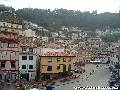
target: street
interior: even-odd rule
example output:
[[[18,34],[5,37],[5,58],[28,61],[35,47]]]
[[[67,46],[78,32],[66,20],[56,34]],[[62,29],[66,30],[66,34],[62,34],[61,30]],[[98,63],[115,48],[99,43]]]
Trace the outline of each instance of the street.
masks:
[[[70,81],[63,82],[65,83],[58,81],[60,80],[56,81],[55,86],[57,86],[58,90],[75,90],[74,86],[75,87],[79,87],[83,86],[81,87],[89,86],[98,87],[96,86],[104,87],[108,87],[108,81],[110,77],[110,72],[107,65],[103,64],[100,64],[99,67],[95,67],[97,66],[94,64],[88,64],[84,67],[82,67],[86,70],[85,73],[79,75],[81,76],[77,79],[73,79]],[[7,85],[7,87],[5,84],[4,88],[1,88],[0,90],[16,90],[14,86],[10,87],[12,86]],[[45,90],[44,88],[40,87],[39,90]],[[94,71],[92,74],[93,69]],[[91,76],[90,74],[91,71]]]
[[[97,86],[104,87],[108,87],[108,81],[110,77],[110,73],[108,67],[107,69],[105,68],[109,66],[103,65],[102,64],[98,67],[95,66],[97,65],[91,64],[87,64],[85,67],[86,72],[80,76],[80,78],[76,80],[72,80],[64,83],[64,84],[58,82],[58,83],[55,84],[57,85],[61,85],[59,86],[58,86],[58,90],[75,90],[74,87],[78,87],[83,86],[83,87],[88,86],[93,86],[93,87]],[[90,76],[90,72],[94,69],[94,73],[91,75]]]
[[[16,86],[12,84],[5,84],[0,86],[0,90],[16,90]]]

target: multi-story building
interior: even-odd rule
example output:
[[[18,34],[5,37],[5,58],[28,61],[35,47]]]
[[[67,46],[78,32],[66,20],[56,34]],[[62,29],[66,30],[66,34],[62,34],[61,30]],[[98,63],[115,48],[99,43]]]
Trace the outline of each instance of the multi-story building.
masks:
[[[78,33],[72,33],[72,40],[78,39],[79,35],[78,37]]]
[[[117,53],[112,53],[110,59],[110,66],[114,66],[113,67],[117,64],[118,64],[118,53],[116,52]]]
[[[19,35],[22,30],[22,23],[19,22],[19,20],[16,20],[17,18],[15,14],[10,12],[1,12],[0,15],[1,18],[0,19],[1,20],[0,23],[0,80],[9,81],[7,80],[14,81],[18,80],[18,67],[19,69],[18,64],[19,64],[18,62],[19,48],[18,50],[20,40],[19,39]]]
[[[27,81],[34,80],[35,80],[36,76],[36,64],[37,56],[36,52],[37,54],[36,49],[37,48],[34,44],[30,43],[32,44],[21,44],[19,50],[20,54],[19,55],[19,72],[20,80],[26,79]]]
[[[92,55],[91,57],[91,52],[87,51],[83,51],[82,53],[84,62],[89,63],[91,61]]]
[[[92,55],[92,60],[93,62],[96,61],[94,62],[105,63],[110,63],[110,61],[112,58],[111,57],[113,53],[112,51],[101,51],[97,52],[94,52]]]
[[[80,51],[76,51],[78,52],[73,54],[77,57],[75,58],[76,60],[75,59],[76,67],[79,67],[83,65],[84,63],[85,65],[85,60],[83,58],[82,52]]]
[[[37,37],[34,42],[38,47],[46,48],[48,43],[48,37]]]
[[[74,65],[75,63],[74,57],[75,57],[74,55],[70,54],[66,53],[68,52],[58,51],[49,51],[41,55],[40,56],[39,65],[40,63],[40,75],[41,79],[45,80],[50,79],[58,78],[64,76],[68,75],[71,71],[75,69]]]
[[[120,47],[115,47],[111,50],[112,52],[110,58],[110,67],[114,69],[119,69],[116,67],[119,63],[119,49]]]

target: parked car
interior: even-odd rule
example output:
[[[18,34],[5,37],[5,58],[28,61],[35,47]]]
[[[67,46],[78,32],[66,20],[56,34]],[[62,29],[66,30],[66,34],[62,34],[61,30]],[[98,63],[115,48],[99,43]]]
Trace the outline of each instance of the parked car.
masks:
[[[109,82],[108,80],[109,84],[109,86],[114,86],[115,83],[119,82],[119,79],[113,78],[111,78]]]

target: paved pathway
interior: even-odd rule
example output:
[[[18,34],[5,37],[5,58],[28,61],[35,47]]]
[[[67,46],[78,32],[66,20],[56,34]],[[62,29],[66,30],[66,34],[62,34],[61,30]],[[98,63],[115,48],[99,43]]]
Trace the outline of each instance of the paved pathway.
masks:
[[[79,79],[70,81],[71,82],[66,82],[65,84],[57,83],[55,84],[61,85],[57,88],[60,90],[75,90],[74,87],[79,86],[77,87],[84,86],[82,87],[88,86],[92,86],[96,87],[97,86],[104,87],[108,87],[108,81],[110,77],[110,73],[108,67],[107,69],[105,68],[109,66],[104,65],[100,65],[100,67],[96,68],[96,65],[92,64],[89,64],[85,66],[86,73],[85,71],[85,73],[81,75]],[[93,75],[90,75],[90,71],[91,73],[94,68],[94,71]]]

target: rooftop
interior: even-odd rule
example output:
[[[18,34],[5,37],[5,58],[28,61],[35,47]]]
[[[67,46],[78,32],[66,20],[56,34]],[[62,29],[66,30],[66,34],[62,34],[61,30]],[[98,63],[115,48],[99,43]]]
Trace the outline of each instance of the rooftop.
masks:
[[[22,43],[21,42],[20,47],[26,47],[37,48],[37,46],[35,44],[31,43]]]
[[[69,50],[61,49],[55,49],[49,48],[45,48],[41,50],[41,55],[39,56],[75,56],[75,53],[73,52],[67,51]]]
[[[18,17],[14,12],[8,11],[3,11],[5,12],[0,12],[0,21],[4,21],[9,23],[18,24],[22,24],[22,22],[23,24],[22,19],[18,18]]]

